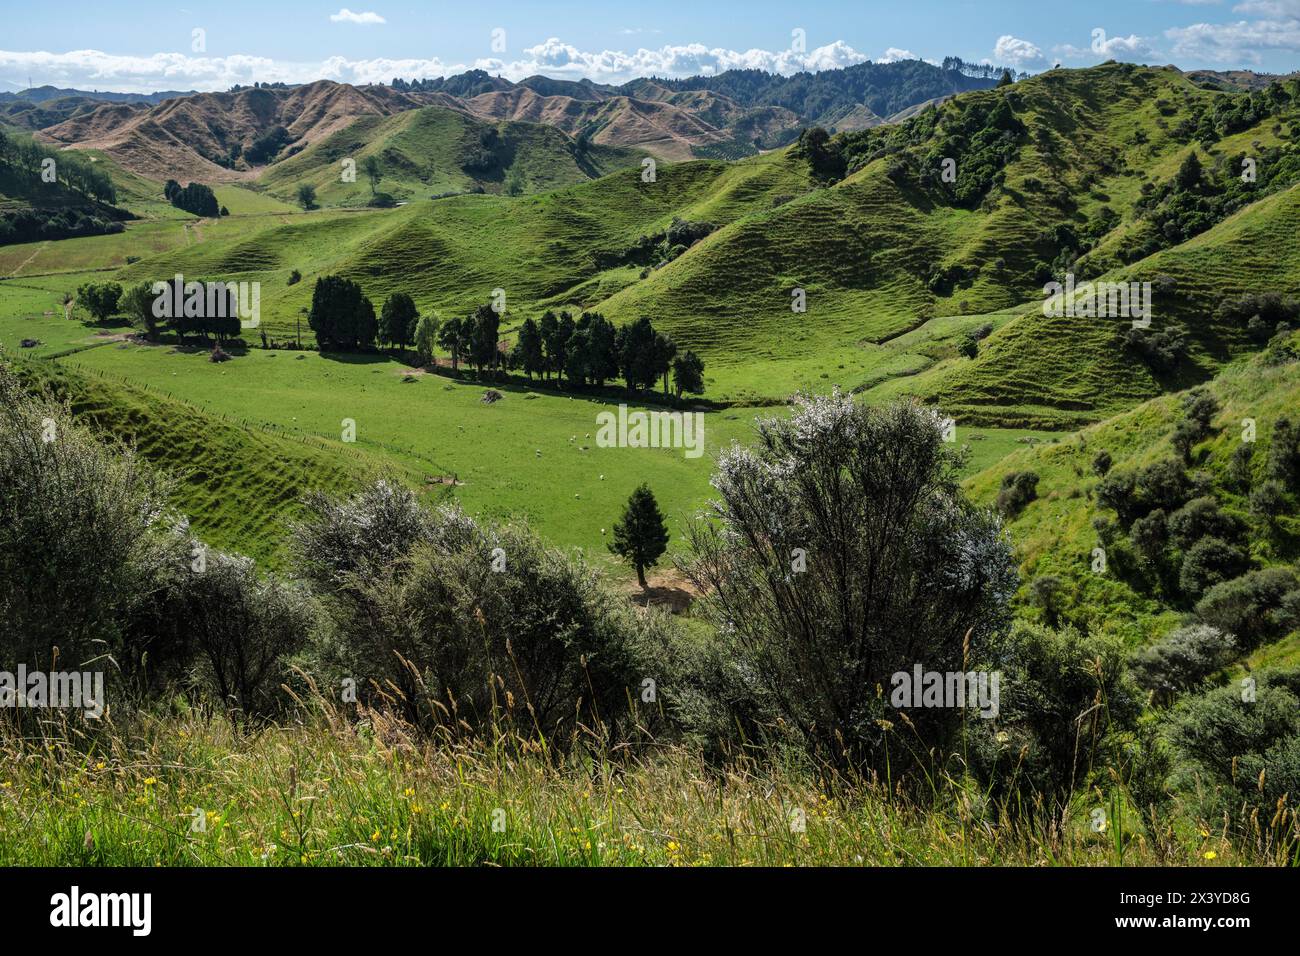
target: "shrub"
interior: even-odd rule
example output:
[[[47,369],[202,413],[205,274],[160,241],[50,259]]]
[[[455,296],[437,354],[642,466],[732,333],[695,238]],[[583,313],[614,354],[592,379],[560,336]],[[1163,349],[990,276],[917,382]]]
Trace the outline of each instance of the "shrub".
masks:
[[[250,558],[206,551],[201,565],[179,573],[168,595],[163,616],[175,629],[177,641],[192,641],[198,656],[197,676],[201,684],[224,708],[247,715],[265,715],[277,712],[287,702],[279,687],[289,677],[288,658],[305,645],[317,626],[318,608],[303,586],[271,576],[260,576]]]
[[[71,667],[109,655],[117,666],[109,674],[130,679],[140,674],[148,652],[151,670],[163,671],[171,661],[168,647],[135,624],[167,585],[167,571],[183,552],[182,523],[167,508],[168,486],[129,450],[103,446],[72,420],[65,406],[28,396],[10,371],[0,363],[0,622],[0,659],[48,667],[57,645],[60,661]]]
[[[1115,510],[1121,527],[1127,527],[1140,515],[1139,504],[1136,494],[1136,475],[1131,472],[1110,472],[1096,487],[1095,493],[1098,506]]]
[[[966,502],[958,484],[960,457],[943,443],[940,421],[932,410],[905,402],[871,409],[837,393],[831,396],[798,396],[792,416],[759,419],[756,447],[731,446],[721,457],[713,482],[720,495],[710,520],[687,528],[692,555],[683,570],[703,593],[696,609],[720,628],[718,640],[727,672],[715,680],[727,687],[731,719],[754,733],[779,727],[833,766],[903,769],[908,759],[888,749],[887,729],[897,714],[883,695],[862,691],[892,685],[891,676],[922,662],[927,670],[961,671],[966,649],[978,654],[1007,623],[1016,576],[1009,546],[995,516]],[[924,748],[947,746],[962,716],[958,709],[919,708],[906,711]]]
[[[1228,664],[1236,648],[1235,637],[1209,624],[1193,624],[1178,629],[1159,642],[1139,650],[1132,659],[1132,671],[1139,685],[1153,692],[1159,700],[1167,702],[1177,694],[1197,687],[1208,677]]]
[[[1172,326],[1157,330],[1130,328],[1125,334],[1125,347],[1138,354],[1155,372],[1166,373],[1171,372],[1177,368],[1187,353],[1186,335],[1183,329],[1177,326]]]
[[[1290,569],[1274,567],[1250,572],[1231,580],[1221,582],[1210,588],[1196,605],[1195,612],[1200,619],[1236,636],[1243,648],[1250,650],[1262,643],[1280,637],[1295,624],[1284,608],[1285,599],[1300,588],[1296,575]]]
[[[1172,459],[1166,459],[1152,464],[1137,474],[1134,490],[1140,505],[1146,512],[1160,507],[1168,512],[1176,510],[1188,499],[1191,489],[1187,474],[1180,463]]]
[[[1268,528],[1276,528],[1278,517],[1288,511],[1288,505],[1285,487],[1281,482],[1272,479],[1262,482],[1250,492],[1249,506],[1252,513]]]
[[[414,722],[480,730],[499,720],[514,720],[516,731],[562,743],[583,726],[626,736],[634,719],[628,702],[638,698],[645,679],[656,680],[658,652],[672,626],[662,615],[639,616],[620,596],[602,586],[594,570],[541,543],[528,529],[481,527],[456,507],[425,513],[405,491],[380,484],[345,502],[313,499],[311,518],[299,528],[300,550],[312,556],[307,569],[322,586],[336,624],[335,635],[322,646],[322,658],[340,674],[356,678],[363,699],[389,698]],[[385,543],[380,554],[370,549],[373,542]]]
[[[1175,779],[1207,820],[1219,820],[1244,808],[1257,810],[1264,826],[1288,797],[1300,791],[1300,670],[1262,671],[1254,675],[1254,700],[1250,700],[1243,687],[1233,684],[1184,701],[1171,723],[1170,739],[1179,760]]]
[[[1293,424],[1288,418],[1282,417],[1275,422],[1269,449],[1268,472],[1270,477],[1280,482],[1289,490],[1300,490],[1300,425]]]
[[[1012,519],[1019,514],[1027,504],[1036,499],[1039,476],[1030,470],[1021,472],[1011,472],[1003,476],[996,502],[997,511]]]
[[[366,578],[380,574],[385,568],[403,558],[420,542],[431,539],[433,532],[428,516],[409,489],[395,481],[380,479],[350,498],[339,500],[317,493],[307,495],[303,502],[310,518],[293,526],[291,542],[297,565],[307,578],[329,592],[348,591]]]
[[[1113,462],[1111,454],[1107,450],[1103,449],[1097,452],[1092,462],[1092,469],[1095,474],[1100,477],[1105,477],[1111,469]]]
[[[1163,567],[1165,549],[1169,542],[1168,518],[1163,509],[1157,509],[1137,520],[1131,526],[1129,537],[1134,549],[1144,561],[1158,571]]]
[[[1033,579],[1029,588],[1029,597],[1031,602],[1042,610],[1046,622],[1049,627],[1057,627],[1064,603],[1066,587],[1065,583],[1059,576],[1049,574],[1039,576]]]
[[[968,721],[969,759],[976,774],[988,783],[991,795],[1036,794],[1046,797],[1048,809],[1065,803],[1069,793],[1089,786],[1093,768],[1118,746],[1118,732],[1132,726],[1141,708],[1124,670],[1124,653],[1118,643],[1066,628],[1060,631],[1019,621],[979,659],[981,666],[1001,671],[999,712],[997,721]],[[1013,805],[1025,811],[1034,806],[1034,800],[1017,800]]]
[[[1229,460],[1226,477],[1230,487],[1241,492],[1249,491],[1253,480],[1252,463],[1255,445],[1253,443],[1241,442],[1234,450]]]
[[[1192,500],[1169,516],[1170,537],[1177,548],[1184,551],[1190,548],[1200,539],[1209,536],[1216,537],[1231,542],[1239,542],[1244,538],[1246,531],[1245,523],[1234,514],[1223,512],[1216,497],[1202,496]]]
[[[1215,537],[1206,537],[1198,541],[1184,556],[1179,577],[1179,586],[1184,595],[1191,597],[1199,595],[1211,586],[1238,576],[1245,571],[1248,565],[1248,557],[1241,549]]]

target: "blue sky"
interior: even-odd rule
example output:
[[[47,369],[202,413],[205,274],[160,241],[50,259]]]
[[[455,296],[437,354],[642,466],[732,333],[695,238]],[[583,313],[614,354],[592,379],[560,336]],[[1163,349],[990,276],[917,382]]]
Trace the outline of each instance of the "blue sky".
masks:
[[[780,2],[769,0],[606,0],[600,3],[355,1],[349,7],[310,0],[224,0],[220,2],[64,2],[55,7],[4,0],[0,38],[0,90],[41,83],[120,90],[219,89],[256,79],[299,82],[322,77],[359,82],[444,74],[478,66],[516,79],[531,73],[614,82],[649,73],[685,75],[747,65],[787,72],[914,56],[938,61],[947,54],[1034,70],[1054,65],[1084,66],[1109,58],[1197,67],[1288,72],[1300,68],[1300,0],[1094,0],[1088,4],[1025,0],[879,2],[875,0]]]

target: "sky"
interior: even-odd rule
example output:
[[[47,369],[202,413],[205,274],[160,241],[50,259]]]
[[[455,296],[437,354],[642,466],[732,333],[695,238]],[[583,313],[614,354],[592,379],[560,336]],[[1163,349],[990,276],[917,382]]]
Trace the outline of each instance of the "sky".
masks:
[[[0,91],[43,85],[129,92],[223,89],[256,81],[306,82],[323,78],[360,83],[442,76],[477,68],[515,80],[534,74],[617,83],[639,76],[684,76],[751,67],[786,73],[911,58],[939,61],[948,54],[1032,72],[1056,66],[1086,66],[1111,59],[1193,68],[1246,69],[1285,74],[1300,68],[1300,0],[1094,0],[1084,3],[1055,0],[799,0],[616,0],[565,2],[351,0],[351,7],[311,0],[185,0],[182,4],[142,0],[66,0],[55,5],[19,0],[0,0]]]

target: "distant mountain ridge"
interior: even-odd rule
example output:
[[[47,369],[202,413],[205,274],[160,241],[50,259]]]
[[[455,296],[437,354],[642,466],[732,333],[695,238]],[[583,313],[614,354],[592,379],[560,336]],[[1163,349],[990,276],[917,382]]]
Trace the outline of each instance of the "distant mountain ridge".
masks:
[[[69,97],[108,102],[119,102],[156,104],[172,98],[194,95],[195,91],[167,91],[145,94],[58,88],[50,85],[44,85],[15,92],[4,91],[0,93],[0,104],[17,102],[42,103]]]

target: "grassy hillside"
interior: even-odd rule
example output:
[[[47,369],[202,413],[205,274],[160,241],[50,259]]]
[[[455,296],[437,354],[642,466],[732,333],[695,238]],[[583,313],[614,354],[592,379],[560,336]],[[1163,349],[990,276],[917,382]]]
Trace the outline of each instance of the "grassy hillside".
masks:
[[[368,157],[377,159],[384,174],[378,189],[400,201],[481,190],[494,193],[508,190],[513,178],[519,192],[536,193],[595,178],[620,167],[635,165],[644,154],[640,151],[593,144],[582,150],[561,130],[532,123],[485,123],[450,109],[430,106],[386,117],[366,116],[266,170],[259,181],[273,194],[292,201],[300,182],[314,185],[321,205],[365,205],[372,200],[371,186],[363,169]],[[350,159],[356,164],[354,182],[343,181],[343,162]]]
[[[1192,607],[1192,600],[1142,574],[1127,571],[1119,554],[1127,545],[1105,541],[1094,521],[1114,522],[1116,512],[1099,504],[1096,493],[1101,481],[1093,463],[1101,451],[1110,455],[1109,474],[1136,473],[1159,462],[1181,459],[1171,440],[1185,414],[1181,394],[1158,397],[1085,428],[1053,444],[1024,447],[967,480],[967,488],[977,500],[992,505],[997,498],[1003,475],[1029,470],[1038,476],[1037,497],[1007,523],[1021,563],[1025,612],[1036,617],[1030,597],[1033,580],[1041,576],[1056,576],[1063,582],[1061,616],[1083,627],[1119,635],[1132,645],[1144,644],[1172,629]],[[1213,496],[1225,512],[1238,516],[1249,528],[1250,557],[1255,566],[1294,565],[1300,553],[1300,506],[1291,494],[1269,516],[1251,512],[1250,493],[1264,481],[1277,420],[1295,417],[1300,404],[1300,364],[1296,363],[1297,341],[1293,336],[1288,346],[1275,345],[1268,353],[1233,363],[1203,387],[1219,404],[1208,435],[1193,448],[1185,469],[1198,493]],[[1233,471],[1247,418],[1255,423],[1255,439],[1246,483]],[[1094,571],[1095,547],[1113,552],[1105,573]],[[1273,663],[1296,663],[1295,645],[1285,642],[1291,660]]]
[[[133,445],[143,457],[175,480],[172,504],[189,519],[195,534],[214,547],[246,553],[268,567],[281,565],[289,526],[300,514],[299,498],[310,490],[344,495],[387,469],[400,475],[396,464],[339,442],[275,429],[194,406],[167,393],[90,369],[75,370],[46,362],[19,362],[13,367],[32,390],[45,390],[68,403],[75,415],[109,440]]]
[[[639,168],[534,197],[477,195],[411,203],[396,210],[320,211],[302,215],[235,217],[192,227],[188,241],[122,270],[120,279],[132,282],[175,274],[262,281],[263,325],[277,338],[293,330],[298,312],[309,304],[314,278],[332,271],[359,280],[368,295],[379,300],[393,291],[409,291],[419,306],[453,314],[468,312],[498,287],[506,289],[508,310],[520,316],[550,305],[593,306],[638,277],[641,267],[616,261],[643,235],[666,229],[674,217],[723,223],[771,206],[773,198],[808,189],[808,178],[803,166],[784,155],[769,155],[734,164],[704,161],[659,167],[655,183],[643,182]],[[301,285],[285,285],[293,268],[303,273]],[[363,174],[353,187],[370,195]]]
[[[1294,197],[1286,191],[1295,104],[1280,98],[1274,115],[1236,117],[1244,95],[1202,90],[1174,71],[1113,64],[1087,70],[1054,71],[999,90],[971,91],[898,124],[840,136],[832,142],[848,173],[839,181],[819,179],[798,147],[737,162],[659,163],[655,182],[643,182],[638,167],[530,197],[462,196],[430,202],[420,197],[481,187],[499,194],[515,171],[525,190],[542,190],[599,173],[599,147],[579,162],[573,142],[553,129],[525,124],[488,125],[441,106],[362,118],[265,171],[257,190],[228,196],[238,228],[194,226],[186,240],[123,270],[124,280],[183,273],[263,281],[264,326],[274,338],[292,333],[316,276],[334,271],[358,280],[373,299],[407,290],[421,308],[459,315],[503,287],[513,320],[557,305],[599,309],[619,322],[645,315],[705,357],[710,398],[745,403],[777,401],[796,389],[839,386],[882,397],[906,391],[949,406],[966,421],[1027,427],[1071,427],[1207,376],[1247,343],[1211,317],[1222,297],[1256,291],[1295,291]],[[1175,279],[1175,288],[1159,302],[1156,320],[1187,326],[1188,360],[1175,372],[1155,371],[1120,343],[1123,321],[1044,319],[1031,304],[1000,326],[974,361],[942,348],[899,350],[900,337],[1039,300],[1043,281],[1070,270],[1085,278]],[[1259,151],[1284,147],[1278,175],[1258,190],[1261,198],[1188,240],[1128,263],[1125,257],[1153,242],[1149,196],[1167,187],[1191,151],[1220,172],[1234,150],[1258,143]],[[361,164],[370,154],[381,160],[380,190],[412,202],[353,223],[327,213],[277,216],[302,181],[313,182],[324,204],[365,204],[372,194]],[[666,264],[637,261],[627,254],[639,238],[665,229],[673,217],[714,224],[715,232]],[[958,163],[956,184],[939,180],[940,162],[950,154]],[[358,181],[342,183],[340,161],[358,159]],[[805,290],[806,313],[791,311],[794,289]],[[294,268],[306,281],[286,285]]]

